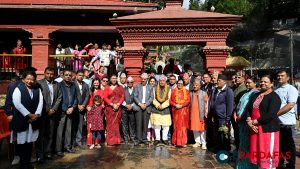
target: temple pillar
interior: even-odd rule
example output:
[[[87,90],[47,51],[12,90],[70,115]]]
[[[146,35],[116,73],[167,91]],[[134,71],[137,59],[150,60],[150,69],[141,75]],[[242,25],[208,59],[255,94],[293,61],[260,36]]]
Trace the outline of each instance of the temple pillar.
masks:
[[[226,67],[226,59],[230,52],[231,52],[231,48],[225,45],[227,44],[224,43],[207,43],[207,45],[201,50],[205,66],[208,72],[213,73],[222,73]]]
[[[46,67],[51,66],[55,67],[55,62],[53,58],[49,58],[49,54],[53,53],[51,45],[52,40],[49,37],[49,33],[50,33],[56,30],[52,29],[42,28],[31,28],[29,29],[24,29],[27,31],[32,33],[31,43],[32,47],[32,67],[34,67],[38,70],[36,72],[38,76],[37,75],[37,79],[39,79],[43,78],[44,70]]]
[[[121,54],[124,59],[124,67],[129,77],[130,75],[134,80],[134,84],[136,84],[140,82],[141,81],[140,74],[141,76],[141,72],[144,67],[144,59],[147,52],[145,48],[141,46],[142,47],[132,47],[128,48],[124,47],[118,50],[119,54]]]

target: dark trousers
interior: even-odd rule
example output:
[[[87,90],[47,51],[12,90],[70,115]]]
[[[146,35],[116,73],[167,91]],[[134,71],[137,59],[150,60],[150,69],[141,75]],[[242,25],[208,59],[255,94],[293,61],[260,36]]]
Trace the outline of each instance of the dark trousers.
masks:
[[[101,134],[100,130],[94,130],[90,131],[92,132],[92,144],[95,144],[96,136],[98,140],[98,144],[100,144],[101,136]]]
[[[32,153],[33,143],[27,143],[23,144],[17,144],[17,147],[16,147],[18,150],[20,158],[20,168],[23,169],[31,169],[33,168],[31,164],[31,157]]]
[[[64,115],[64,116],[60,118],[58,125],[57,131],[56,144],[56,152],[61,152],[62,150],[62,144],[64,144],[64,148],[66,149],[70,149],[72,148],[71,143],[71,138],[72,124],[73,116],[71,115]],[[64,142],[63,140],[64,137]]]
[[[286,167],[288,169],[295,169],[295,164],[296,150],[294,138],[293,139],[295,127],[294,125],[281,125],[280,130],[280,153],[284,155],[287,162]],[[284,162],[284,158],[280,158],[280,164],[281,166]]]
[[[40,125],[39,131],[39,135],[38,139],[36,143],[36,149],[37,157],[42,158],[45,156],[43,155],[51,155],[52,151],[52,147],[54,138],[53,139],[54,135],[55,121],[56,121],[55,117],[44,117],[46,118],[42,118],[41,127]]]
[[[81,114],[78,110],[74,112],[74,114],[72,130],[73,146],[82,146],[82,136],[83,126],[84,116],[85,115]]]
[[[210,116],[206,119],[205,123],[206,121],[205,125],[206,123],[207,132],[205,133],[207,133],[206,137],[207,147],[212,150],[216,148],[218,144],[218,124],[215,119],[214,123],[212,120],[212,116]]]
[[[151,115],[147,113],[147,110],[140,110],[135,113],[136,123],[136,128],[137,138],[139,141],[143,141],[147,140],[147,133],[148,125],[150,116]]]
[[[234,140],[237,151],[239,148],[239,142],[240,144],[239,135],[239,128],[238,123],[236,123],[233,117],[232,115],[231,121],[234,132]]]
[[[130,137],[132,141],[134,141],[136,136],[136,124],[135,113],[133,111],[129,111],[122,109],[122,129],[125,142],[126,141],[128,141]]]

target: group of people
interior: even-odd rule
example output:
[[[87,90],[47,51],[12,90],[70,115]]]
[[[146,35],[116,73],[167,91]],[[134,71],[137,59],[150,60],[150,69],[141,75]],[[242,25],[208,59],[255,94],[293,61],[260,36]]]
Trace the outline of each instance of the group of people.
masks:
[[[119,62],[120,62],[120,58],[116,51],[112,49],[111,45],[109,44],[104,43],[101,49],[98,44],[99,43],[88,43],[83,49],[80,45],[76,44],[74,48],[70,46],[66,48],[63,48],[61,44],[58,44],[56,49],[55,51],[55,55],[58,55],[56,58],[56,65],[58,72],[59,72],[64,69],[68,69],[76,72],[76,71],[86,69],[92,70],[96,72],[99,70],[100,66],[104,67],[105,71],[111,73],[115,72],[116,66],[118,66]],[[119,42],[117,41],[116,45],[116,49],[120,48]],[[70,55],[73,57],[68,57],[64,56],[64,55]],[[86,58],[82,57],[84,55],[89,55]],[[58,56],[61,55],[63,55],[63,56]]]
[[[232,85],[227,84],[229,78],[222,74],[194,74],[190,71],[177,76],[170,71],[166,71],[165,74],[156,74],[152,72],[140,74],[141,82],[134,86],[135,80],[124,72],[108,76],[103,70],[103,66],[100,66],[101,72],[89,77],[90,70],[79,70],[75,72],[70,70],[63,70],[60,77],[55,79],[55,68],[47,67],[44,72],[44,79],[36,80],[35,70],[25,70],[22,79],[10,85],[7,94],[5,109],[11,124],[11,142],[16,144],[16,155],[20,157],[21,168],[31,168],[30,159],[34,141],[38,162],[42,163],[46,159],[53,159],[53,155],[62,156],[66,153],[75,153],[75,147],[82,148],[85,144],[89,145],[89,149],[101,148],[101,144],[104,140],[106,146],[114,146],[122,143],[137,145],[148,144],[152,142],[154,146],[169,145],[184,147],[190,142],[194,148],[200,147],[216,152],[220,150],[231,151],[230,134],[233,128],[235,144],[239,156],[236,162],[236,168],[274,168],[285,164],[283,160],[287,160],[286,168],[295,168],[295,145],[293,137],[296,122],[295,107],[299,93],[292,85],[288,84],[289,76],[287,71],[280,71],[276,74],[279,85],[275,90],[273,78],[267,75],[261,77],[257,88],[256,82],[242,72],[238,72],[234,78]],[[84,126],[87,130],[86,143],[83,142],[83,137]],[[190,132],[193,138],[189,141]]]

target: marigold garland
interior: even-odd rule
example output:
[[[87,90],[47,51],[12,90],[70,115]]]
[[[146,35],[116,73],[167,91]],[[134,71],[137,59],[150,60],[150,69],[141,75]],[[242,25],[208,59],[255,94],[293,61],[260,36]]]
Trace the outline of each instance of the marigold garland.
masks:
[[[181,105],[186,102],[187,98],[187,93],[185,89],[181,89],[183,90],[183,99],[179,99],[179,90],[177,87],[175,90],[175,101],[176,103]]]
[[[157,85],[156,90],[156,99],[161,103],[162,103],[166,100],[168,93],[168,85],[165,85],[164,88],[164,93],[162,99],[160,96],[160,85]]]

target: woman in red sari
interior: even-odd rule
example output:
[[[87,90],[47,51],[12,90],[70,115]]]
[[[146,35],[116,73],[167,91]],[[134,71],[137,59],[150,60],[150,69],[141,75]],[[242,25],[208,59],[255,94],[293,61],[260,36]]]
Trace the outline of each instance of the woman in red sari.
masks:
[[[185,147],[186,146],[188,137],[187,136],[187,130],[189,122],[189,112],[190,94],[188,90],[183,87],[183,81],[181,78],[177,83],[177,87],[171,91],[170,105],[172,106],[173,120],[173,124],[174,130],[172,138],[172,144],[177,146],[181,146]]]
[[[124,100],[124,91],[123,87],[119,86],[117,82],[117,77],[116,75],[112,75],[110,79],[110,85],[105,87],[104,92],[104,99],[106,106],[105,108],[106,112],[106,132],[107,130],[106,141],[107,145],[115,145],[120,144],[121,140],[120,131],[119,127],[121,122],[122,111],[120,106]]]
[[[250,134],[250,149],[248,157],[250,157],[250,163],[255,164],[260,168],[274,168],[278,167],[279,161],[279,137],[280,125],[279,120],[277,114],[280,108],[281,104],[281,100],[279,96],[272,90],[273,84],[273,80],[269,75],[261,76],[260,83],[260,92],[254,94],[250,99],[248,112],[247,123],[251,129]]]

